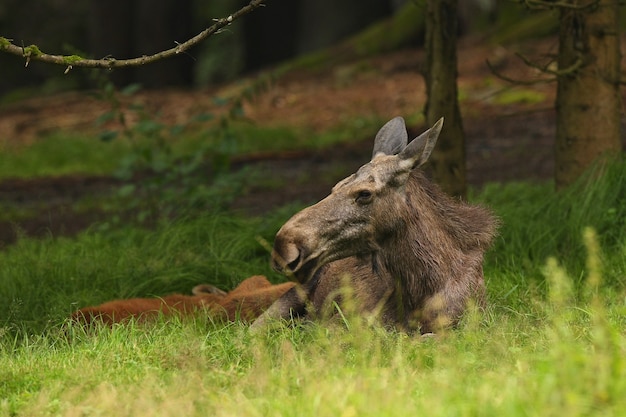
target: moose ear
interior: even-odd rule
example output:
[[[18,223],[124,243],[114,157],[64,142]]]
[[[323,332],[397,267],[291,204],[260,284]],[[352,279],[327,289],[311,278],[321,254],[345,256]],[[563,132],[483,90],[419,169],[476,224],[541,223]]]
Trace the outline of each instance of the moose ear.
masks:
[[[385,124],[379,131],[376,136],[372,156],[373,159],[379,153],[387,155],[396,155],[406,147],[408,139],[408,135],[406,129],[405,122],[402,117],[396,117]]]
[[[442,117],[429,129],[410,142],[398,155],[401,161],[402,165],[408,165],[411,169],[416,168],[424,164],[428,159],[435,145],[442,128],[444,119]]]

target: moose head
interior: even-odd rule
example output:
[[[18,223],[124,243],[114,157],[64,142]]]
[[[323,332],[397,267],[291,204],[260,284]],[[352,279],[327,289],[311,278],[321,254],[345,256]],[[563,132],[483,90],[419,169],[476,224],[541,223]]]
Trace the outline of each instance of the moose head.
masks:
[[[276,270],[293,276],[302,283],[308,281],[320,267],[334,261],[352,256],[364,256],[379,251],[390,237],[402,232],[406,216],[401,213],[407,206],[407,183],[412,171],[426,162],[434,147],[443,125],[443,117],[434,126],[407,144],[408,137],[404,121],[401,117],[396,117],[382,127],[376,137],[371,161],[364,165],[356,172],[335,185],[330,195],[314,205],[302,210],[285,223],[276,235],[272,258],[273,266]]]

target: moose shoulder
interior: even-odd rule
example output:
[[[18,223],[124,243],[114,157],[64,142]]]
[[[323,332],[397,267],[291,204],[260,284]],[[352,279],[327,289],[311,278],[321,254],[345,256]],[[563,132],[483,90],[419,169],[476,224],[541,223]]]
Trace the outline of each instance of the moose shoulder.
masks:
[[[443,119],[409,143],[404,120],[398,116],[384,125],[376,137],[371,161],[364,165],[355,173],[336,184],[328,197],[296,214],[286,222],[276,235],[272,258],[274,268],[291,276],[301,284],[287,292],[253,323],[253,328],[259,329],[270,320],[328,311],[328,305],[341,304],[342,289],[347,282],[362,313],[378,315],[383,324],[409,330],[418,329],[424,334],[457,323],[471,300],[480,306],[485,304],[485,291],[482,265],[484,252],[489,247],[497,228],[497,221],[487,209],[450,198],[426,178],[419,168],[426,162],[435,145],[443,124]]]

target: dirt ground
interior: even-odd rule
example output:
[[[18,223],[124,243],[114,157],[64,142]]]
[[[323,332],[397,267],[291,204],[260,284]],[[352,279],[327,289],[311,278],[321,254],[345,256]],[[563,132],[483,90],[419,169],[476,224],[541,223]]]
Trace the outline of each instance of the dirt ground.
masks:
[[[542,74],[524,65],[514,52],[539,59],[540,55],[556,51],[555,39],[536,41],[509,49],[485,44],[478,39],[462,39],[459,49],[459,87],[467,147],[467,175],[469,183],[479,187],[485,183],[521,180],[544,180],[551,177],[553,168],[552,149],[554,130],[554,110],[555,83],[539,83],[521,86],[513,86],[497,78],[486,65],[486,60],[508,77],[528,80],[546,78]],[[409,116],[420,112],[425,102],[425,88],[419,69],[425,56],[421,50],[407,50],[339,66],[328,70],[293,72],[273,82],[244,105],[245,116],[261,126],[296,125],[319,131],[373,117],[389,119],[398,115]],[[253,190],[233,203],[233,209],[251,214],[258,214],[292,201],[312,202],[327,194],[334,182],[368,160],[373,138],[367,137],[331,150],[258,156],[243,156],[233,163],[233,170],[252,164],[283,178],[308,173],[309,181],[301,181],[297,187],[281,190]],[[0,206],[21,201],[38,204],[46,208],[18,224],[8,221],[0,222],[0,247],[14,242],[18,235],[72,234],[103,218],[103,213],[77,214],[68,209],[72,201],[90,194],[104,192],[120,185],[115,179],[72,176],[26,180],[5,180],[0,183]],[[13,146],[26,146],[56,131],[93,132],[95,119],[107,110],[107,104],[83,93],[68,93],[55,96],[26,100],[0,108],[0,141]],[[217,88],[190,91],[170,90],[140,92],[133,97],[168,123],[181,123],[200,113],[225,111],[216,102],[215,97],[227,97],[239,94],[249,84],[250,79]],[[409,126],[410,134],[417,135],[424,126]],[[336,172],[336,178],[321,173]]]

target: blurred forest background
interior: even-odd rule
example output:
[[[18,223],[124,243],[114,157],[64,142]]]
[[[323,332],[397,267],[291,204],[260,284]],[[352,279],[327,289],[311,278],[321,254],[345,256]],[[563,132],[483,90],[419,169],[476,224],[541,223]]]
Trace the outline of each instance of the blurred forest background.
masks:
[[[273,0],[264,7],[233,23],[228,30],[195,48],[186,55],[152,65],[116,72],[110,75],[118,86],[139,83],[146,88],[205,86],[232,80],[237,77],[331,45],[397,13],[407,13],[415,19],[404,19],[406,28],[395,28],[403,34],[388,49],[420,45],[423,41],[423,3],[401,0]],[[110,56],[120,59],[150,54],[173,47],[175,42],[183,42],[211,24],[213,18],[226,16],[248,2],[236,0],[211,1],[185,0],[164,0],[155,3],[149,0],[72,2],[68,0],[41,1],[32,7],[19,0],[5,0],[0,7],[0,32],[18,44],[35,44],[44,52],[70,55],[75,54],[96,59]],[[33,65],[26,72],[22,61],[1,56],[0,96],[9,101],[11,91],[18,97],[20,89],[31,87],[42,93],[74,88],[94,87],[93,72],[74,73],[71,77],[62,77],[57,68],[39,64]],[[461,34],[473,29],[487,30],[498,17],[496,0],[468,0],[460,3]],[[511,4],[505,8],[521,16],[528,14],[521,5]]]
[[[101,218],[111,219],[110,208],[96,201],[77,208],[75,202],[112,192],[129,200],[117,207],[131,207],[143,221],[178,212],[185,193],[198,206],[215,204],[215,184],[222,194],[227,190],[229,206],[256,215],[291,202],[309,203],[326,195],[332,184],[367,160],[373,134],[388,118],[404,115],[412,135],[426,126],[427,89],[423,76],[428,56],[426,45],[427,0],[271,0],[180,56],[149,65],[111,71],[76,68],[64,75],[65,68],[32,60],[26,68],[23,58],[1,53],[0,60],[0,201],[5,215],[0,217],[1,242],[14,242],[20,234],[72,233]],[[555,71],[559,49],[560,12],[540,1],[459,0],[454,31],[458,37],[458,99],[463,117],[466,183],[477,189],[493,182],[553,180],[555,171],[556,95]],[[41,1],[31,7],[23,1],[5,0],[0,5],[0,35],[17,45],[37,45],[43,52],[94,58],[132,58],[169,49],[245,5],[247,1],[143,0],[97,2]],[[606,130],[606,123],[593,121],[592,134]],[[220,183],[217,174],[226,172],[240,176]],[[617,123],[623,133],[624,118],[613,105]],[[447,147],[441,138],[433,159]],[[620,38],[625,24],[615,16]],[[296,177],[297,188],[287,181]]]
[[[111,76],[119,86],[139,82],[146,88],[206,86],[211,83],[228,81],[243,73],[249,73],[301,54],[330,45],[334,42],[392,14],[403,1],[379,0],[351,1],[274,0],[265,8],[256,11],[233,24],[228,32],[202,44],[187,55],[153,65],[117,72]],[[0,7],[0,27],[4,36],[39,46],[42,50],[100,58],[107,56],[127,58],[149,54],[173,47],[175,41],[183,42],[211,24],[211,19],[226,16],[248,2],[234,0],[215,1],[167,0],[156,2],[146,0],[73,2],[62,0],[37,2],[36,7],[28,7],[23,1],[7,0]],[[0,92],[4,95],[18,88],[44,84],[48,90],[94,86],[87,73],[79,77],[59,77],[59,69],[44,65],[35,66],[24,72],[23,62],[3,58]]]

